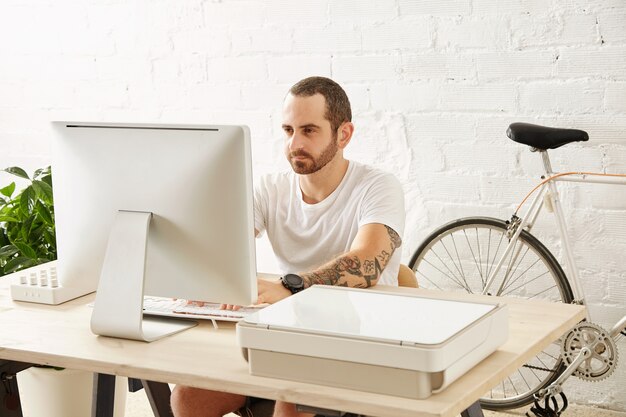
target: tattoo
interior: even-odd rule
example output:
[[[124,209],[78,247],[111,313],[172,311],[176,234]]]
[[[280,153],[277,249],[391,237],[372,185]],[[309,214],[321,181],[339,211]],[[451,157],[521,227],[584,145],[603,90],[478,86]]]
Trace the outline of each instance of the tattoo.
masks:
[[[402,240],[396,231],[389,227],[385,225],[385,229],[386,228],[390,238],[392,246],[392,251],[401,246],[402,244]]]
[[[337,260],[337,264],[334,268],[339,272],[347,272],[352,275],[361,275],[361,263],[359,259],[355,256],[351,258],[347,257],[342,257]]]
[[[366,272],[363,277],[366,282],[366,287],[372,286],[372,281],[376,281],[380,276],[384,268],[382,267],[377,256],[373,261],[369,260],[365,262],[369,265],[365,265]],[[382,252],[385,253],[385,251]]]
[[[390,259],[391,255],[388,251],[384,250],[373,259],[367,259],[362,262],[357,256],[343,256],[338,258],[331,264],[317,271],[301,275],[305,281],[305,287],[317,284],[326,285],[349,286],[357,288],[366,288],[375,284]],[[356,277],[362,277],[362,282],[353,282],[351,286],[345,278],[347,274]]]
[[[305,287],[318,284],[326,285],[349,286],[357,288],[366,288],[374,285],[380,277],[396,248],[400,247],[402,243],[400,236],[391,228],[385,225],[391,243],[390,250],[384,250],[372,259],[366,259],[362,260],[356,256],[345,255],[338,258],[334,261],[315,271],[307,274],[301,275],[305,282]],[[360,277],[361,281],[356,280]]]

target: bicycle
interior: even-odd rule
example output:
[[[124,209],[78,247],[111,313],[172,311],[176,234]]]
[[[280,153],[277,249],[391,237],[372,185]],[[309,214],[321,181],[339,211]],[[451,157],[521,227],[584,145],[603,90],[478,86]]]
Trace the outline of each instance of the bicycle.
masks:
[[[626,185],[626,175],[583,172],[553,173],[548,151],[572,142],[587,141],[590,137],[583,130],[552,128],[524,123],[512,123],[507,130],[507,136],[515,142],[527,145],[541,156],[543,165],[542,181],[525,197],[508,221],[485,217],[471,217],[454,220],[433,231],[420,245],[411,258],[409,266],[416,273],[421,287],[502,296],[511,296],[585,305],[585,296],[574,260],[572,244],[568,237],[565,219],[556,183],[562,181]],[[572,374],[586,380],[598,380],[608,377],[615,369],[617,362],[617,339],[626,333],[626,314],[609,331],[592,322],[587,311],[586,319],[491,390],[488,396],[481,398],[482,408],[497,410],[516,408],[535,402],[531,410],[540,416],[559,415],[567,406],[567,400],[562,390],[562,383]],[[555,256],[530,232],[543,208],[554,213],[564,254],[567,276]],[[533,199],[523,215],[518,216],[520,209],[534,193]]]

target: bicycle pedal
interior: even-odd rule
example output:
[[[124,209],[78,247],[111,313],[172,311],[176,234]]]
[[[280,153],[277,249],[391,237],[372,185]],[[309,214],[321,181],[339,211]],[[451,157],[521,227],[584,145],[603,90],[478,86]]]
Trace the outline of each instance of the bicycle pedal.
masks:
[[[568,402],[567,398],[563,392],[559,394],[562,400],[561,405],[555,396],[546,396],[543,401],[543,405],[540,404],[540,400],[535,400],[534,404],[526,414],[527,417],[558,417],[566,410],[568,406]]]

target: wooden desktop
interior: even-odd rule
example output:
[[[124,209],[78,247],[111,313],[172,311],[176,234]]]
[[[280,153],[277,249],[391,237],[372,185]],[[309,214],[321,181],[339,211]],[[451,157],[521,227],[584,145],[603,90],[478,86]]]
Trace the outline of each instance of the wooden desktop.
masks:
[[[384,416],[426,416],[453,417],[466,410],[477,410],[476,401],[491,388],[583,318],[585,313],[584,307],[513,299],[500,299],[509,305],[510,335],[508,341],[494,353],[443,391],[424,400],[416,400],[249,375],[247,364],[236,342],[234,323],[220,323],[220,328],[215,330],[209,321],[178,334],[150,343],[96,336],[89,329],[91,309],[87,304],[94,300],[93,294],[56,306],[42,305],[11,301],[7,284],[0,279],[0,368],[10,369],[11,365],[43,364],[85,370],[101,374],[100,385],[109,384],[112,378],[105,375],[125,376],[153,382],[150,392],[154,394],[167,385],[154,382],[182,384],[208,389],[224,391],[367,415]],[[461,300],[481,300],[484,296],[458,294],[447,294],[419,289],[380,286],[376,288],[396,292],[415,292],[422,296]],[[94,408],[93,416],[107,415],[109,410],[105,404]],[[159,395],[154,395],[151,400],[159,402]],[[160,397],[162,407],[167,398]]]

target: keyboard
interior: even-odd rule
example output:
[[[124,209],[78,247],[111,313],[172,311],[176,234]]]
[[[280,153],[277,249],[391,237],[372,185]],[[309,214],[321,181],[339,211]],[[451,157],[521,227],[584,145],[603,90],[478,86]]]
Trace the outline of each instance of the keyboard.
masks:
[[[188,304],[186,300],[181,299],[175,300],[168,298],[144,296],[144,314],[173,317],[225,321],[238,321],[262,309],[266,305],[255,307],[243,307],[236,311],[220,309],[220,303],[205,303],[202,307],[195,304]]]

